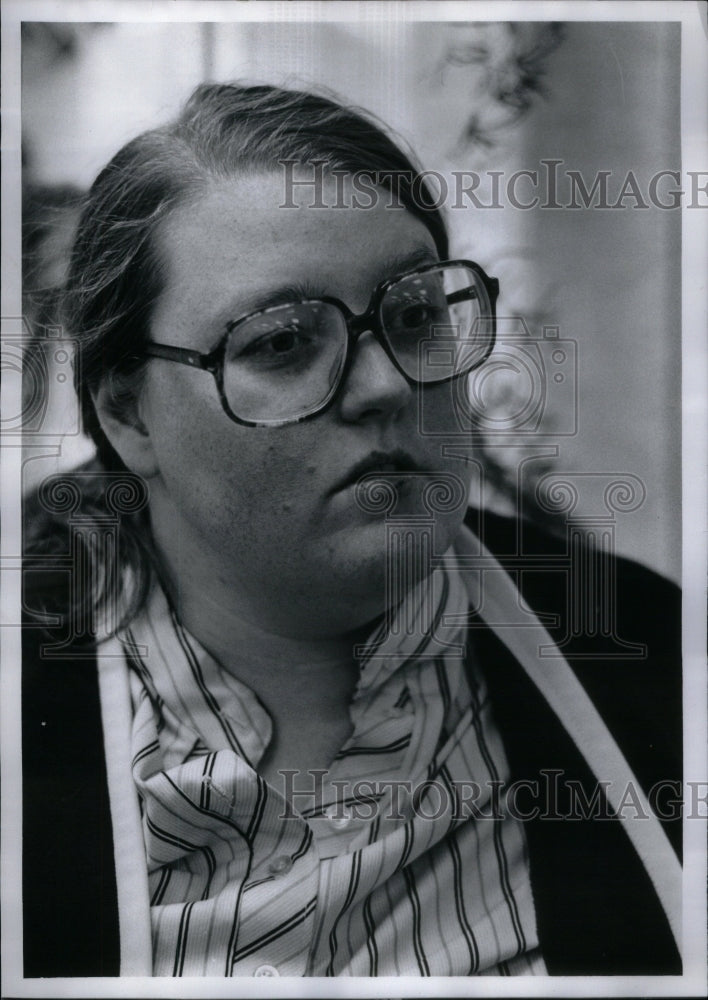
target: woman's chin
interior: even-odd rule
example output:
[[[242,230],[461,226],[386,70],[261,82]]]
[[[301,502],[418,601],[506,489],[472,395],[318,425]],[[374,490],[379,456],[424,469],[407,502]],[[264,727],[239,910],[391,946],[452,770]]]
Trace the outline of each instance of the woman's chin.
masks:
[[[351,593],[355,591],[363,595],[376,594],[380,596],[382,612],[391,602],[390,588],[395,584],[396,590],[409,589],[431,572],[438,557],[448,549],[459,525],[400,519],[371,518],[358,525],[338,532],[328,540],[324,555],[329,561],[328,571],[336,585]]]

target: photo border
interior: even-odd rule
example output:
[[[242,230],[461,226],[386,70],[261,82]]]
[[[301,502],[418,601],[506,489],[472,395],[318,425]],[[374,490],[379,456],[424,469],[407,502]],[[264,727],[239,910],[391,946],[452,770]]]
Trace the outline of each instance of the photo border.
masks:
[[[682,172],[707,170],[705,123],[708,115],[707,4],[679,2],[494,2],[352,2],[234,3],[157,0],[146,2],[4,0],[2,11],[2,84],[3,106],[2,173],[2,337],[16,335],[17,317],[21,317],[20,272],[20,21],[220,21],[301,20],[357,21],[397,19],[426,21],[487,20],[680,22],[682,43],[681,108]],[[20,629],[6,625],[2,631],[2,784],[4,804],[2,834],[2,995],[15,997],[253,997],[310,996],[314,997],[467,996],[700,996],[706,993],[706,821],[684,818],[684,974],[679,977],[434,977],[262,980],[256,985],[249,979],[23,979],[21,972],[21,904],[18,869],[21,848],[20,713],[20,676],[14,665],[20,661]],[[684,740],[684,781],[707,781],[706,674],[705,670],[706,468],[706,357],[708,246],[708,212],[694,211],[682,206],[683,352],[682,413],[683,438]],[[2,446],[2,523],[0,601],[3,622],[18,620],[21,573],[16,572],[21,536],[20,498],[21,448],[11,441]],[[5,412],[19,412],[19,379],[3,369],[2,400]]]

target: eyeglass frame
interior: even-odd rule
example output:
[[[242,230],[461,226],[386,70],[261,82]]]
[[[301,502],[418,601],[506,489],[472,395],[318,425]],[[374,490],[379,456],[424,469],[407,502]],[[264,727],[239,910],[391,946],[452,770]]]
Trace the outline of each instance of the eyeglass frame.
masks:
[[[480,265],[467,259],[455,259],[428,264],[394,276],[379,283],[372,293],[367,309],[362,314],[356,314],[339,298],[328,296],[308,297],[257,309],[229,322],[225,333],[211,352],[205,353],[192,349],[149,341],[141,351],[141,356],[169,360],[211,373],[214,377],[223,410],[229,418],[240,425],[252,427],[279,427],[297,424],[318,416],[332,405],[347,377],[353,363],[356,343],[362,334],[369,331],[396,369],[409,384],[416,386],[440,385],[468,374],[485,363],[494,348],[496,337],[496,303],[499,293],[499,280],[488,275]],[[301,416],[277,421],[255,421],[240,417],[232,410],[224,390],[224,368],[227,343],[234,329],[246,321],[276,309],[309,302],[334,305],[344,317],[347,333],[344,362],[338,379],[331,388],[329,395],[311,411]],[[409,375],[400,365],[390,344],[379,315],[380,306],[387,292],[403,279],[450,266],[465,267],[473,271],[484,287],[490,306],[491,334],[487,351],[482,358],[468,369],[431,382],[422,382]]]

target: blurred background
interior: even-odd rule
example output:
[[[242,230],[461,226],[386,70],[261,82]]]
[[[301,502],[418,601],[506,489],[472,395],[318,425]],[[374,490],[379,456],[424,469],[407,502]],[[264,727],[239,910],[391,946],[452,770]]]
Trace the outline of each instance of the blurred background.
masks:
[[[49,473],[75,465],[92,454],[81,434],[71,388],[70,345],[58,324],[55,299],[64,274],[82,192],[125,141],[174,115],[196,84],[204,80],[266,82],[296,86],[325,85],[347,101],[376,113],[413,147],[425,169],[438,171],[454,191],[454,171],[481,175],[475,201],[447,198],[453,256],[470,257],[501,280],[499,351],[468,386],[469,416],[483,432],[484,471],[477,472],[474,488],[488,506],[563,528],[566,516],[614,521],[617,549],[674,578],[680,578],[681,211],[662,208],[648,199],[649,180],[661,171],[680,171],[680,25],[666,23],[433,23],[374,17],[355,23],[313,23],[295,19],[257,23],[24,23],[22,35],[23,238],[25,490]],[[579,171],[588,190],[604,170],[612,208],[565,208],[573,200],[565,171]],[[506,181],[518,170],[539,171],[538,188],[528,176],[519,180],[515,193],[524,203],[539,194],[542,205],[525,211],[508,203]],[[543,206],[549,172],[557,171],[556,208]],[[640,196],[618,198],[631,170]],[[669,205],[670,178],[664,177],[656,195]]]

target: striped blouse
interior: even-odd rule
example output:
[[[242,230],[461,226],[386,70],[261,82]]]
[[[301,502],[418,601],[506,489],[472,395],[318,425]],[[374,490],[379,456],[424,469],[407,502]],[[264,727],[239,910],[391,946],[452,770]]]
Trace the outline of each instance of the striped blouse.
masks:
[[[362,656],[360,678],[350,709],[353,732],[326,772],[311,773],[312,794],[285,795],[285,788],[266,783],[256,772],[273,730],[269,716],[255,694],[219,665],[179,623],[159,588],[123,641],[131,670],[133,778],[139,793],[151,899],[154,974],[158,976],[330,976],[546,974],[539,949],[522,824],[491,804],[508,775],[508,766],[480,672],[466,672],[460,627],[446,621],[467,611],[466,590],[450,553],[443,565],[409,595],[404,628],[401,612],[372,636]]]

